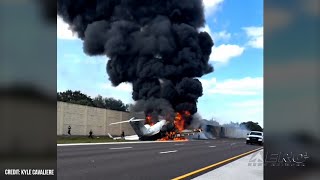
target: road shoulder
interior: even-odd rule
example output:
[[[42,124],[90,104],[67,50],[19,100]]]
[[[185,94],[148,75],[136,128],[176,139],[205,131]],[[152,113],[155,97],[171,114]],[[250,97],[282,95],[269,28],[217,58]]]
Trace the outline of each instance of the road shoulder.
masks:
[[[218,179],[222,180],[239,179],[247,179],[262,180],[263,178],[263,149],[248,155],[241,158],[209,172],[199,176],[193,179],[194,180],[199,180]]]

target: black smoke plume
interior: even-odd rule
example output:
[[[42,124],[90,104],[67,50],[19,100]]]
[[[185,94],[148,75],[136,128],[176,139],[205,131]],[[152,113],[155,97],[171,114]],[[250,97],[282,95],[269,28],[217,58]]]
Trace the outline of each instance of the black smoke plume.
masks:
[[[109,59],[106,70],[113,85],[116,86],[123,82],[130,82],[133,86],[132,98],[137,101],[138,109],[142,107],[145,113],[157,113],[164,116],[168,113],[184,111],[189,111],[192,115],[197,112],[197,100],[203,93],[201,82],[197,78],[214,71],[213,68],[208,62],[213,42],[208,33],[204,32],[199,32],[199,28],[204,26],[205,21],[202,0],[58,0],[58,14],[83,41],[83,48],[85,53],[90,56],[101,55],[106,55]]]

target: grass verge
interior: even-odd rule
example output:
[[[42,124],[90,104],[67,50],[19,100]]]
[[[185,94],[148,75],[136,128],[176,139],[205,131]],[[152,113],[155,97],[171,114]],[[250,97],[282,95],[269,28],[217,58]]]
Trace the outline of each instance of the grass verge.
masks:
[[[58,136],[57,139],[57,144],[61,144],[76,143],[96,143],[113,142],[128,142],[125,140],[114,140],[108,137],[104,137],[98,136],[100,137],[94,137],[93,139],[89,138],[86,136]]]

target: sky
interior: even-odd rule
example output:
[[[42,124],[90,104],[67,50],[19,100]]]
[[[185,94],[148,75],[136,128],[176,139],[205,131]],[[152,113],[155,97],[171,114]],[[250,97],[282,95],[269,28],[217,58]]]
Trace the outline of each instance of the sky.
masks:
[[[209,63],[214,66],[215,71],[200,78],[203,88],[203,96],[198,99],[198,113],[204,118],[209,120],[213,119],[223,124],[234,122],[240,123],[249,121],[258,122],[263,127],[263,0],[247,0],[245,4],[241,1],[229,0],[203,0],[205,8],[206,26],[198,30],[208,32],[211,36],[214,42]],[[57,92],[68,90],[78,90],[92,97],[99,95],[106,97],[111,97],[122,100],[125,103],[133,103],[131,96],[132,88],[131,84],[123,83],[116,87],[111,86],[106,70],[106,64],[108,59],[105,57],[90,57],[84,54],[82,41],[68,29],[68,25],[62,21],[60,17],[57,17]]]

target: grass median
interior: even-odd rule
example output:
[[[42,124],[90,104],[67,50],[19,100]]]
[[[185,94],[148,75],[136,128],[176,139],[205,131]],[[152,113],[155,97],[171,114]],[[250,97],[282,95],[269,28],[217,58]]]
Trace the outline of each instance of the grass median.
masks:
[[[126,140],[120,139],[114,140],[108,137],[104,137],[98,136],[100,137],[94,137],[93,139],[86,136],[58,136],[57,139],[57,144],[61,144],[78,143],[96,143],[113,142],[129,142]]]

